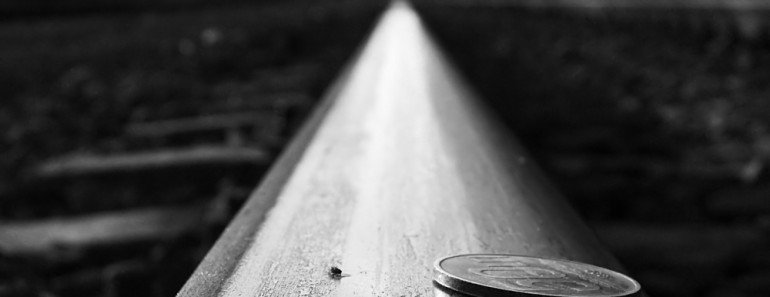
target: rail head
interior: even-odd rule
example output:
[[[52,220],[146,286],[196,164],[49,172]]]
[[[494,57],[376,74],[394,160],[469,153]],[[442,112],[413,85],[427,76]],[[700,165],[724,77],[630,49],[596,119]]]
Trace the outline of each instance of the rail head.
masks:
[[[437,47],[410,6],[397,1],[383,16],[361,53],[335,86],[198,268],[177,296],[415,296],[452,294],[432,284],[434,260],[444,256],[463,253],[502,253],[574,260],[622,271],[615,259],[602,248],[592,233],[546,180],[512,137],[479,102]]]

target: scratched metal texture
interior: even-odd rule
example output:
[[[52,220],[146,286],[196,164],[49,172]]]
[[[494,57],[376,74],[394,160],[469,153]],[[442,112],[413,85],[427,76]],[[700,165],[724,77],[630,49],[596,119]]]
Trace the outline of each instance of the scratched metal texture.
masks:
[[[396,2],[384,15],[356,60],[331,90],[325,101],[227,230],[178,296],[449,296],[452,292],[432,285],[433,263],[437,258],[457,253],[503,253],[575,260],[622,271],[617,263],[546,180],[513,138],[479,102],[438,49],[414,12],[407,4]],[[330,266],[340,267],[344,277],[337,279],[328,275]]]

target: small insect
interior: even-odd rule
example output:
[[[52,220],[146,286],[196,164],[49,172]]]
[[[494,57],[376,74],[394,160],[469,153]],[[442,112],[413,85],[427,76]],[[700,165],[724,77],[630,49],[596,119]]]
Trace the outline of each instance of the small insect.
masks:
[[[335,266],[331,266],[328,272],[330,276],[331,277],[335,279],[339,279],[343,277],[341,269]]]

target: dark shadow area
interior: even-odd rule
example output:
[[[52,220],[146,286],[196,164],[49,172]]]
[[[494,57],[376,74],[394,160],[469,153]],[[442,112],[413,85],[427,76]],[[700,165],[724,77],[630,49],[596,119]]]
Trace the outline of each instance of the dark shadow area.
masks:
[[[221,0],[216,2],[200,0],[146,0],[124,1],[100,0],[62,0],[58,1],[44,0],[9,0],[0,3],[0,17],[8,19],[41,19],[53,17],[81,17],[91,15],[126,15],[150,12],[165,12],[199,10],[213,9],[225,7],[252,7],[256,4],[261,5],[266,5],[279,3],[279,1],[267,0],[254,1],[238,0]],[[289,0],[297,3],[303,0]]]
[[[223,1],[95,1],[8,1],[0,5],[0,63],[0,132],[0,296],[173,296],[184,283],[296,129],[369,32],[385,3],[378,1],[339,1],[332,3],[317,1]]]
[[[762,23],[756,24],[760,31],[747,33],[731,12],[703,10],[631,10],[603,12],[494,7],[418,5],[419,10],[442,45],[475,87],[523,141],[530,152],[603,240],[652,296],[761,296],[769,293],[768,233],[770,229],[770,181],[765,168],[770,151],[767,101],[770,54]]]

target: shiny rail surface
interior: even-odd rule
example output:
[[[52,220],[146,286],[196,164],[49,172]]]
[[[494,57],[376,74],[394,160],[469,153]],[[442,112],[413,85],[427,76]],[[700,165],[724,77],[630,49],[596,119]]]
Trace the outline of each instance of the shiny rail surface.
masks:
[[[446,296],[450,293],[432,284],[434,261],[440,257],[461,253],[505,253],[575,260],[623,271],[617,262],[600,244],[593,234],[546,180],[520,146],[469,89],[435,44],[410,6],[397,1],[384,15],[355,61],[340,79],[191,277],[177,296]],[[329,275],[332,265],[341,268],[341,279]]]

